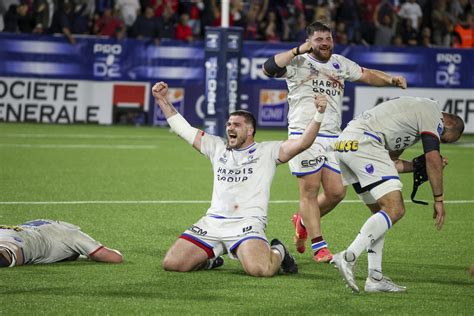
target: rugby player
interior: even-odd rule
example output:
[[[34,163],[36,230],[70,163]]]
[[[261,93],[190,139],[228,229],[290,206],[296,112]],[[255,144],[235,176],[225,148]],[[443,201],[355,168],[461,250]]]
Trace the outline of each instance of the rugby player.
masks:
[[[305,253],[305,246],[308,236],[311,241],[313,259],[319,263],[327,263],[332,259],[332,255],[322,234],[320,218],[332,210],[344,197],[346,193],[340,177],[340,170],[333,153],[333,143],[341,131],[341,111],[343,100],[345,80],[363,83],[373,86],[392,86],[404,89],[408,86],[403,76],[392,76],[384,72],[372,69],[363,68],[344,56],[332,53],[334,45],[331,29],[323,23],[317,21],[307,26],[306,30],[308,37],[305,43],[292,49],[278,54],[268,59],[263,66],[263,72],[270,77],[285,77],[288,88],[288,101],[289,105],[288,122],[289,139],[296,139],[302,135],[310,119],[314,115],[315,111],[312,100],[315,94],[322,94],[327,96],[328,104],[326,116],[315,142],[310,148],[290,161],[289,165],[291,173],[297,177],[300,195],[300,204],[299,213],[294,214],[292,220],[295,227],[295,234],[294,241],[298,252]],[[321,183],[324,191],[319,194]]]
[[[399,159],[401,153],[421,139],[426,163],[426,171],[432,190],[435,225],[438,230],[442,229],[445,219],[443,176],[443,159],[440,154],[440,143],[453,143],[461,137],[464,129],[464,123],[460,117],[452,114],[441,112],[438,102],[426,98],[410,97],[401,97],[384,102],[362,114],[348,124],[335,143],[335,156],[340,166],[344,185],[352,185],[361,199],[369,208],[373,214],[365,223],[354,240],[347,249],[335,255],[333,261],[348,286],[355,292],[360,292],[354,277],[355,262],[364,250],[368,252],[368,275],[365,285],[365,292],[405,292],[407,287],[398,285],[382,273],[382,255],[385,233],[404,216],[405,208],[401,191],[402,187],[398,172],[413,172],[413,163]]]
[[[306,149],[313,143],[322,120],[327,101],[325,96],[319,95],[313,98],[313,105],[316,110],[300,138],[284,141],[255,142],[256,122],[254,116],[249,112],[241,110],[230,113],[226,126],[227,139],[207,134],[191,126],[176,110],[167,97],[168,87],[166,83],[158,82],[152,89],[152,93],[171,127],[177,134],[210,160],[213,166],[214,182],[211,206],[203,217],[184,232],[167,252],[162,263],[164,270],[186,272],[211,266],[224,254],[239,261],[248,275],[259,277],[268,277],[277,274],[280,270],[286,273],[296,273],[298,269],[294,259],[283,244],[278,239],[274,239],[269,243],[266,236],[267,213],[271,184],[277,165],[287,162],[296,155]]]

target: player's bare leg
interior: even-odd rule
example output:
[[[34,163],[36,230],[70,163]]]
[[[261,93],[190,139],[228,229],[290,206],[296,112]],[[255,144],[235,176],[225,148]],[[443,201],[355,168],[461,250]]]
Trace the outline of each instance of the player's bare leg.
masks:
[[[299,252],[304,252],[304,246],[306,239],[300,237],[306,228],[307,235],[311,240],[313,255],[313,259],[317,262],[328,262],[332,259],[332,255],[327,248],[327,244],[322,236],[321,225],[320,226],[321,213],[318,202],[318,197],[322,176],[322,172],[318,172],[313,174],[303,176],[298,178],[300,193],[300,213],[303,224],[295,222],[296,231],[295,240],[295,244]]]
[[[208,254],[204,250],[192,243],[186,240],[179,238],[173,245],[166,254],[162,264],[163,269],[167,271],[186,272],[193,271],[203,267],[207,263],[208,259]]]
[[[320,213],[321,217],[325,215],[335,208],[344,198],[346,194],[346,188],[343,184],[341,174],[326,168],[322,168],[322,176],[321,180],[324,191],[318,195],[318,204],[320,209]]]
[[[317,219],[317,213],[319,216],[319,208],[317,202],[317,196],[320,188],[321,176],[321,171],[318,172],[298,177],[299,195],[299,214],[304,224],[300,222],[295,222],[296,218],[294,216],[294,222],[296,230],[294,240],[298,252],[303,253],[305,250],[305,245],[307,237],[313,238],[320,233],[319,221]]]
[[[260,239],[249,239],[241,243],[237,249],[237,256],[245,271],[249,275],[257,277],[270,277],[278,273],[281,267],[284,270],[290,267],[290,271],[283,271],[288,273],[297,273],[297,267],[293,257],[289,254],[286,248],[280,243],[274,243],[272,240],[272,246],[270,247],[267,242]]]
[[[357,259],[363,251],[377,244],[381,237],[383,239],[385,234],[391,226],[403,217],[405,210],[401,191],[395,190],[387,193],[377,200],[377,204],[380,206],[380,210],[374,214],[365,222],[357,236],[348,248],[344,251],[335,255],[333,262],[337,267],[347,285],[355,292],[359,292],[358,286],[355,282],[354,274],[353,270]],[[392,292],[395,285],[389,278],[379,280],[384,282],[385,285],[390,285]],[[399,288],[395,291],[403,291],[405,288],[397,286]],[[373,283],[371,282],[369,291],[373,289]]]

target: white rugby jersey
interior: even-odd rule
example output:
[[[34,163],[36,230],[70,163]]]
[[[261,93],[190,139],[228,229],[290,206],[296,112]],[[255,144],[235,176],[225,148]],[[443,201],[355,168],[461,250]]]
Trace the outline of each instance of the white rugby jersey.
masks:
[[[234,217],[267,216],[268,203],[270,198],[270,190],[271,184],[276,168],[281,142],[275,141],[258,143],[254,143],[246,148],[242,149],[227,149],[225,140],[216,136],[205,134],[201,140],[201,151],[211,162],[213,166],[214,178],[212,200],[211,205],[206,214],[225,217]]]
[[[86,234],[80,231],[79,227],[65,222],[61,222],[43,219],[38,219],[16,226],[8,226],[0,225],[0,240],[11,242],[21,247],[24,255],[24,264],[51,263],[61,261],[79,255],[88,255],[103,247],[100,243],[96,241]]]
[[[328,61],[324,63],[316,60],[311,54],[303,54],[293,58],[287,67],[286,80],[289,92],[288,97],[289,108],[288,117],[289,132],[302,132],[306,127],[316,112],[316,108],[314,102],[314,97],[317,93],[326,95],[328,103],[320,130],[320,134],[339,134],[341,130],[342,116],[342,105],[344,90],[344,80],[355,81],[361,78],[362,74],[362,68],[357,64],[341,55],[333,54]]]
[[[372,132],[383,140],[385,144],[385,148],[390,151],[402,150],[413,145],[420,140],[422,134],[432,134],[439,140],[444,126],[442,113],[437,102],[426,98],[414,97],[399,97],[382,103],[371,109],[362,113],[356,118],[350,122],[345,130],[352,131],[365,131]]]

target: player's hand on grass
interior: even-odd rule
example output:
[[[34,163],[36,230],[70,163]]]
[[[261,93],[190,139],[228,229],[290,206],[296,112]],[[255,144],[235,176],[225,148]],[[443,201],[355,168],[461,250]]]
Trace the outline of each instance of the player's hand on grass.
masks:
[[[435,219],[435,225],[438,230],[442,230],[440,229],[442,228],[444,223],[445,215],[444,203],[441,201],[439,202],[434,202],[434,204],[433,209],[434,207],[433,219]]]
[[[446,157],[442,157],[442,166],[443,168],[447,166],[448,164],[448,158]]]
[[[168,85],[164,82],[159,82],[155,84],[152,89],[152,93],[157,102],[166,98],[168,90]]]
[[[318,112],[323,113],[325,112],[327,104],[327,99],[325,95],[324,95],[319,94],[315,95],[315,105],[317,109]]]

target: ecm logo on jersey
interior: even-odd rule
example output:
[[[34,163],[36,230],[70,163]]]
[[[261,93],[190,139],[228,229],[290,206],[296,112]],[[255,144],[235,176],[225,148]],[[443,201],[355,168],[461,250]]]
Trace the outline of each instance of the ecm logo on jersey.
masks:
[[[263,126],[269,125],[274,126],[286,126],[287,124],[287,90],[269,89],[260,89],[258,123]]]
[[[120,58],[119,58],[122,53],[122,48],[121,44],[110,44],[96,43],[93,47],[94,58],[93,69],[93,73],[95,77],[106,78],[117,78],[121,77],[120,63]]]
[[[462,55],[454,53],[437,53],[436,56],[436,62],[437,66],[436,75],[436,84],[443,86],[458,86],[461,84],[460,79],[460,66],[462,62]]]
[[[183,115],[184,115],[184,104],[185,100],[184,96],[185,92],[184,88],[169,88],[168,91],[168,99],[176,109],[177,111]],[[163,113],[160,108],[157,104],[155,104],[153,124],[156,125],[165,125],[166,123],[166,119]]]

